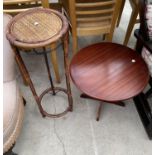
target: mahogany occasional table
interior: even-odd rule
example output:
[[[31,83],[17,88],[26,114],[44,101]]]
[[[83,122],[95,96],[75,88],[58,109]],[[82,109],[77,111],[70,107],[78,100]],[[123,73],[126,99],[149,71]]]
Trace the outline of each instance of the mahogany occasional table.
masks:
[[[97,43],[86,47],[80,50],[73,58],[70,65],[70,74],[73,81],[78,88],[83,92],[82,97],[86,97],[95,99],[118,105],[124,105],[122,101],[133,97],[139,94],[144,89],[148,82],[149,78],[149,74],[147,66],[143,60],[140,55],[139,55],[133,50],[125,46],[113,43]],[[99,119],[102,103],[100,103],[96,119],[98,121]]]
[[[57,11],[49,9],[38,8],[36,9],[31,9],[29,10],[19,14],[12,19],[8,26],[8,28],[7,37],[11,44],[13,49],[14,49],[15,57],[18,65],[22,73],[30,88],[37,103],[39,110],[43,117],[47,116],[50,117],[59,117],[65,114],[69,111],[72,111],[72,99],[69,79],[68,62],[68,24],[67,20],[62,14]],[[20,54],[20,49],[27,49],[38,48],[43,47],[43,51],[42,53],[44,56],[50,84],[50,88],[47,89],[40,95],[37,94],[29,74],[28,71]],[[52,79],[48,62],[47,53],[45,47],[46,46],[50,44],[54,43],[59,40],[60,39],[61,39],[64,47],[64,64],[66,80],[67,89],[62,88],[58,87],[54,87]],[[64,92],[68,97],[68,100],[69,104],[65,111],[61,113],[55,114],[51,114],[46,112],[43,108],[41,104],[41,101],[43,97],[46,93],[52,92],[53,96],[54,95],[60,91]]]

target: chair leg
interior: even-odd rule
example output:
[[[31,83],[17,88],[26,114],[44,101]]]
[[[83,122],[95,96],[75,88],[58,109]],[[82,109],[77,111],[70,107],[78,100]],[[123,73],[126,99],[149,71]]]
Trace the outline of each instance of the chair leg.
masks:
[[[104,33],[103,35],[103,40],[107,39],[106,38],[106,35]]]
[[[23,71],[22,73],[20,66],[19,69],[23,80],[23,84],[26,86],[28,86],[28,84],[23,74]]]
[[[138,12],[137,8],[131,8],[133,9],[132,12],[128,26],[125,37],[124,42],[124,43],[122,44],[127,45],[132,32],[135,22],[136,24],[137,15],[138,17]]]
[[[120,21],[124,7],[125,3],[125,0],[122,0],[122,4],[121,5],[120,10],[117,21],[117,28],[119,26],[120,22]]]
[[[152,88],[150,88],[145,94],[146,98],[149,98],[152,94]]]
[[[59,83],[60,83],[60,77],[59,73],[58,64],[56,50],[56,44],[55,43],[51,45],[52,52],[51,53],[51,60],[53,67],[56,79],[56,82]]]
[[[73,53],[74,55],[77,51],[78,49],[78,42],[77,44],[78,40],[77,42],[77,35],[75,31],[74,33],[72,29],[72,34],[73,48]]]
[[[102,104],[104,103],[100,102],[99,107],[97,112],[96,121],[99,121],[101,110],[102,108]]]
[[[114,33],[110,33],[105,35],[105,40],[111,42],[112,42],[113,34]]]
[[[42,2],[42,6],[45,8],[49,8],[50,7],[49,4],[48,0],[41,0]]]
[[[145,129],[150,140],[152,139],[152,111],[148,102],[146,98],[144,93],[139,94],[138,96],[136,96],[133,98],[135,105],[140,117]]]
[[[140,55],[142,50],[143,45],[142,41],[139,39],[138,39],[135,46],[135,49]]]
[[[151,88],[145,93],[146,98],[149,98],[152,94],[152,77],[150,77],[149,84]]]

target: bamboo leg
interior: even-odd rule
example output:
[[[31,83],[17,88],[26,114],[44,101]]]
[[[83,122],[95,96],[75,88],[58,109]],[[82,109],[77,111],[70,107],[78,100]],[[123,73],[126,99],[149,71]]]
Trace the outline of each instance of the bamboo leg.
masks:
[[[56,82],[59,83],[60,83],[60,78],[58,64],[56,50],[56,43],[55,43],[51,45],[52,52],[51,53],[51,60],[53,67],[56,79]]]
[[[45,47],[44,50],[44,56],[47,70],[48,74],[48,76],[51,86],[53,93],[54,96],[56,94],[55,91],[52,78],[50,72],[50,70],[48,60],[47,54],[45,50]]]
[[[70,84],[69,73],[69,66],[68,51],[69,53],[68,41],[69,33],[67,32],[64,38],[64,43],[63,41],[64,49],[64,63],[65,71],[66,81],[67,89],[68,99],[70,110],[71,112],[73,109],[73,101],[72,97]]]
[[[132,12],[128,26],[125,37],[124,42],[124,43],[122,44],[127,45],[132,32],[134,25],[136,22],[136,21],[138,14],[138,9],[137,8],[133,8]]]
[[[23,80],[23,84],[26,86],[28,86],[28,84],[23,74],[23,71],[22,73],[20,66],[19,69]]]
[[[24,76],[24,77],[26,80],[26,81],[28,84],[37,103],[39,109],[41,114],[42,114],[43,117],[45,117],[44,112],[43,114],[43,109],[40,102],[39,96],[37,94],[31,79],[27,69],[21,56],[19,52],[18,48],[13,47],[13,52],[14,50],[16,60],[19,67],[21,71]]]

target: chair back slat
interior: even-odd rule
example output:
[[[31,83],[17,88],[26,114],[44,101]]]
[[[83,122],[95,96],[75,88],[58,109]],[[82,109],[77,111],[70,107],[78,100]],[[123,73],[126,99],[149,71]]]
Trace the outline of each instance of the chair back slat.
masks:
[[[76,11],[76,15],[87,15],[98,14],[111,13],[115,10],[113,9],[107,9],[105,10],[87,10],[89,11],[86,10]]]
[[[24,3],[28,3],[40,1],[41,0],[3,0],[3,4],[6,5],[15,4]]]
[[[108,16],[100,17],[88,17],[90,18],[86,17],[80,17],[82,18],[78,17],[77,20],[77,22],[88,22],[93,21],[91,22],[95,21],[94,22],[105,20],[111,19],[113,17],[110,15],[106,15]]]
[[[115,3],[115,1],[113,0],[109,1],[101,2],[97,2],[83,3],[76,3],[75,6],[78,7],[82,7],[80,8],[85,7],[83,8],[90,7],[96,7],[110,5]]]
[[[5,9],[2,11],[8,14],[17,14],[17,13],[26,11],[31,8],[27,8],[25,9],[12,9],[8,10],[6,9],[5,11]],[[43,8],[41,6],[37,8]]]
[[[25,11],[31,8],[37,7],[41,8],[40,7],[48,8],[49,7],[49,3],[48,0],[3,0],[3,12],[6,13],[14,15],[21,12]]]
[[[115,7],[115,0],[99,1],[93,1],[89,0],[89,2],[87,1],[78,2],[78,0],[75,4],[75,11],[77,20],[77,26],[79,27],[78,31],[83,31],[79,28],[93,27],[96,27],[98,29],[104,29],[100,27],[106,27],[106,31],[109,27],[110,30],[110,26],[109,26],[111,23],[113,14]]]

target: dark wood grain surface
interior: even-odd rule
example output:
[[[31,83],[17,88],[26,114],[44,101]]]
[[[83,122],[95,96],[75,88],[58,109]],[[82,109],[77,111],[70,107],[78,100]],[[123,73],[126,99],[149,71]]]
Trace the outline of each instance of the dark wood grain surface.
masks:
[[[89,46],[80,50],[73,58],[70,65],[70,74],[73,81],[78,88],[84,93],[94,98],[109,102],[115,102],[125,100],[133,97],[140,93],[144,89],[148,82],[149,78],[148,68],[142,58],[133,50],[127,47],[118,44],[112,43],[98,43]]]

